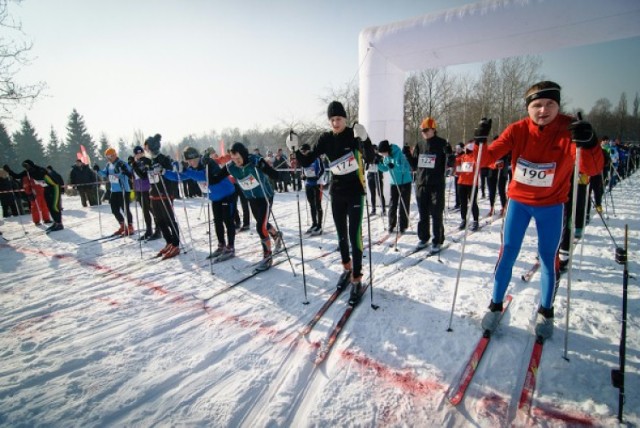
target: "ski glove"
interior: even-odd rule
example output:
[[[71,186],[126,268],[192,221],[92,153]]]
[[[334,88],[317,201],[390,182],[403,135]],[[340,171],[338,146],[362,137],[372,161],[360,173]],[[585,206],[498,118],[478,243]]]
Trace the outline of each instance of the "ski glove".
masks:
[[[474,138],[476,143],[481,144],[487,143],[486,142],[489,134],[491,130],[492,123],[492,119],[482,118],[478,125],[474,131]]]
[[[579,112],[577,120],[571,123],[568,128],[571,132],[573,141],[576,145],[576,147],[581,148],[589,149],[593,147],[597,144],[597,139],[594,131],[593,130],[592,126],[589,122],[582,120],[582,116]]]
[[[366,130],[364,126],[360,124],[355,124],[353,127],[354,137],[361,140],[361,141],[365,141],[368,137],[367,131]]]
[[[295,152],[299,147],[299,139],[296,133],[292,131],[290,131],[285,141],[285,143],[290,152]]]
[[[387,164],[387,166],[389,169],[393,169],[395,168],[395,164],[392,162],[391,162]]]

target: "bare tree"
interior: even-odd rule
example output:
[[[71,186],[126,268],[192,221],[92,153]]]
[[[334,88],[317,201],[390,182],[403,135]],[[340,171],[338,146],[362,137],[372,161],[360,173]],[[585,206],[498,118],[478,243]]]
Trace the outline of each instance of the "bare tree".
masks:
[[[29,64],[28,54],[32,48],[32,42],[23,40],[24,35],[21,24],[13,19],[9,12],[9,0],[0,0],[0,30],[4,34],[0,38],[0,117],[10,117],[16,106],[25,104],[30,105],[44,90],[45,84],[41,82],[34,84],[22,84],[16,78],[22,67]],[[12,0],[18,4],[22,0]]]
[[[625,92],[623,92],[620,97],[617,108],[614,113],[615,118],[616,130],[616,135],[621,137],[625,134],[627,129],[628,109],[627,97]]]

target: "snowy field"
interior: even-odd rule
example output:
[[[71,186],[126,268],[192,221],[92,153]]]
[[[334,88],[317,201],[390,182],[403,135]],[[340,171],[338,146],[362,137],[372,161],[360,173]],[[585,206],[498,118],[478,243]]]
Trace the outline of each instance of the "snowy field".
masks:
[[[525,421],[517,413],[517,405],[534,339],[531,329],[539,298],[538,273],[529,284],[519,279],[535,260],[535,226],[531,224],[509,290],[514,299],[486,352],[463,401],[456,408],[447,401],[446,391],[457,378],[481,334],[479,324],[491,297],[492,273],[500,243],[500,219],[468,237],[450,333],[449,324],[462,243],[454,243],[439,256],[421,260],[425,253],[402,256],[418,242],[414,232],[403,236],[394,249],[386,243],[372,246],[374,311],[369,293],[358,306],[325,362],[317,366],[313,362],[329,331],[346,307],[345,293],[306,337],[298,333],[333,291],[341,269],[330,213],[322,236],[304,239],[307,306],[304,288],[295,193],[276,194],[274,213],[284,235],[296,276],[287,261],[205,302],[213,293],[242,278],[262,256],[257,235],[254,230],[237,235],[236,258],[210,267],[206,214],[199,199],[177,200],[175,208],[188,252],[163,262],[152,257],[164,244],[163,240],[140,244],[132,238],[86,243],[118,228],[108,206],[82,208],[78,197],[63,197],[65,230],[47,235],[33,225],[29,215],[1,222],[0,269],[0,426],[22,427],[185,426],[255,427],[406,426],[509,426],[515,423],[536,426],[617,426],[618,390],[611,386],[610,370],[618,367],[622,298],[622,267],[614,262],[614,247],[600,217],[593,218],[575,254],[571,288],[568,361],[564,359],[568,277],[564,276],[556,301],[556,335],[545,344],[531,413]],[[640,426],[640,294],[637,281],[640,232],[640,179],[637,174],[614,188],[615,216],[609,202],[607,223],[617,243],[623,245],[624,225],[629,224],[629,303],[625,419],[629,425]],[[382,217],[371,218],[371,232],[374,242],[384,234]],[[448,212],[445,228],[453,232],[460,221],[460,214]],[[303,231],[310,226],[301,194]],[[415,199],[412,195],[412,230],[416,227]],[[488,212],[488,200],[480,200],[482,217]],[[368,277],[369,255],[363,269]]]

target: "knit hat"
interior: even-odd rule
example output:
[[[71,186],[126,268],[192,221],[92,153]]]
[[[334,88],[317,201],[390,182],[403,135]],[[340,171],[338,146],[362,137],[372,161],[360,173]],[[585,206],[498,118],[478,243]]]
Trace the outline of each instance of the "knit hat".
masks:
[[[336,101],[332,101],[329,105],[327,110],[327,114],[328,118],[335,117],[333,116],[338,116],[346,118],[347,116],[346,112],[343,105],[340,102]]]
[[[430,129],[434,129],[435,131],[436,127],[437,129],[436,122],[433,118],[429,117],[426,117],[421,123],[421,129],[423,130]]]
[[[139,145],[137,146],[133,149],[133,153],[136,154],[144,153],[144,149],[140,146]]]
[[[35,166],[34,162],[28,159],[26,161],[25,159],[22,163],[23,168],[27,169],[32,168],[36,167]]]
[[[238,142],[234,142],[230,149],[230,152],[238,154],[242,157],[243,161],[243,165],[248,163],[249,155],[248,149],[242,143]]]
[[[192,147],[188,147],[183,151],[183,155],[185,159],[185,160],[198,159],[200,156],[197,149],[196,149]]]
[[[104,153],[106,157],[110,156],[114,156],[118,154],[117,153],[115,149],[111,147],[107,149],[106,149]]]
[[[208,147],[210,148],[205,149],[203,153],[203,156],[206,158],[210,158],[212,154],[216,154],[216,150],[212,147]]]
[[[311,149],[310,145],[307,143],[300,145],[300,150],[303,151],[310,151]]]
[[[378,148],[378,152],[381,153],[390,153],[390,143],[387,141],[389,140],[383,140],[379,143]]]
[[[152,137],[148,137],[145,141],[145,144],[150,152],[155,156],[159,153],[161,145],[161,138],[162,138],[160,134],[156,134]]]

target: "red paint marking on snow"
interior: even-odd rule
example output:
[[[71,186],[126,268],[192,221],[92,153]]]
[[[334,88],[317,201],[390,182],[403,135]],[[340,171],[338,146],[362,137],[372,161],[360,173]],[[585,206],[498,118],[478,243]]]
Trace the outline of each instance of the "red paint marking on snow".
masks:
[[[445,385],[432,381],[419,379],[415,374],[409,371],[401,371],[384,365],[362,354],[351,351],[347,349],[341,353],[342,358],[355,362],[364,369],[373,370],[377,376],[382,378],[387,382],[408,392],[415,395],[433,395],[446,389]]]
[[[534,407],[532,410],[533,415],[538,418],[546,420],[553,419],[563,422],[570,426],[597,426],[604,425],[604,422],[599,422],[594,418],[588,415],[580,414],[572,414],[550,407]]]
[[[99,301],[104,302],[112,306],[118,306],[119,304],[119,302],[115,300],[107,298],[99,297],[94,298]]]
[[[119,272],[112,268],[93,262],[81,260],[72,254],[59,254],[47,252],[44,250],[36,250],[34,249],[21,247],[21,248],[12,247],[15,251],[32,254],[41,255],[54,258],[61,260],[69,260],[74,261],[84,266],[87,266],[106,273],[116,278],[121,279],[144,286],[157,293],[164,295],[170,293],[160,285],[156,284],[151,281],[147,281],[142,279],[137,279],[132,277],[128,274]]]

